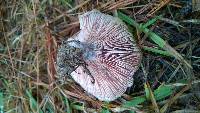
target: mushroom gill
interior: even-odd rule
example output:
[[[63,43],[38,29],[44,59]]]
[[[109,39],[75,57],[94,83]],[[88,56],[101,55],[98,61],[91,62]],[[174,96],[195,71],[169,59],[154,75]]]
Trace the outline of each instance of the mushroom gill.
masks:
[[[79,15],[80,27],[80,32],[74,36],[65,41],[60,47],[58,51],[57,60],[57,71],[59,75],[71,75],[74,80],[86,91],[100,100],[105,101],[112,101],[121,96],[125,92],[128,87],[132,86],[133,82],[133,76],[139,66],[141,59],[141,52],[134,39],[132,35],[128,30],[127,26],[123,22],[117,18],[100,12],[96,10],[93,10],[80,16]]]

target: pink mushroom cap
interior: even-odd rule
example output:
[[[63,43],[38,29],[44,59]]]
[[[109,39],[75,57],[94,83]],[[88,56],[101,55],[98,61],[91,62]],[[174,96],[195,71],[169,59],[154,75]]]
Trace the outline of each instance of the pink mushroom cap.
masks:
[[[133,85],[133,76],[139,67],[140,63],[142,57],[141,52],[134,39],[132,35],[128,30],[127,26],[123,22],[117,18],[100,12],[96,9],[86,13],[80,16],[79,15],[80,27],[80,32],[76,35],[67,40],[76,40],[82,42],[84,48],[83,59],[87,65],[87,68],[90,72],[92,76],[95,81],[94,83],[91,82],[92,78],[87,72],[86,74],[84,67],[80,65],[71,74],[72,78],[87,92],[100,100],[105,101],[113,101],[119,97],[125,92],[127,88]],[[76,45],[71,44],[75,47]]]

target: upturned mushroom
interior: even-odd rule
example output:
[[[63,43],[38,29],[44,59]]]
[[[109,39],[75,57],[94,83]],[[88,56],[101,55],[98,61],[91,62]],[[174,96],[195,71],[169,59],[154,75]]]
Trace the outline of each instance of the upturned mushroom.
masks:
[[[141,57],[141,52],[134,39],[132,35],[128,30],[127,26],[123,22],[117,18],[110,15],[104,14],[97,10],[93,10],[80,16],[79,15],[80,28],[80,32],[75,35],[67,40],[63,42],[58,50],[57,59],[57,71],[59,76],[71,75],[74,80],[86,91],[90,94],[102,101],[113,101],[119,97],[125,92],[127,88],[133,85],[133,76],[139,67],[142,56]]]

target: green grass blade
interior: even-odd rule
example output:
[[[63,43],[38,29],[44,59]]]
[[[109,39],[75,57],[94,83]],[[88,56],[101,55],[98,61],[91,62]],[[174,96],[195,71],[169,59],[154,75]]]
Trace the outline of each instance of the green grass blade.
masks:
[[[37,102],[33,97],[31,93],[27,90],[26,89],[26,94],[27,94],[29,98],[29,102],[31,110],[34,112],[36,112],[43,113],[41,109],[39,109],[39,106]]]
[[[140,96],[136,97],[129,101],[126,101],[125,104],[124,102],[122,106],[125,107],[133,107],[144,102],[146,100],[144,96]]]
[[[109,113],[111,112],[107,109],[103,108],[100,113]]]
[[[135,21],[126,15],[120,12],[118,12],[118,14],[119,18],[131,25],[135,27],[140,30],[141,30],[151,38],[155,43],[159,45],[159,47],[164,48],[164,47],[166,43],[164,40],[154,33],[152,32],[148,29],[139,24]]]
[[[149,26],[154,24],[157,20],[161,18],[161,16],[156,16],[156,17],[150,20],[146,23],[143,25],[142,24],[143,28],[147,28]]]
[[[192,19],[188,20],[183,20],[182,22],[195,24],[200,24],[200,19]]]
[[[65,96],[63,96],[64,104],[66,105],[67,109],[67,113],[72,113],[71,110],[68,98]]]
[[[160,50],[156,48],[152,48],[145,46],[143,46],[142,49],[146,51],[152,52],[158,54],[166,56],[173,57],[173,55],[172,55],[167,51]]]
[[[144,84],[145,94],[146,99],[149,101],[151,99],[150,96],[151,98],[149,87],[148,89],[147,84]]]
[[[166,44],[166,42],[161,38],[159,37],[161,36],[159,36],[153,32],[146,28],[145,29],[144,27],[143,32],[148,35],[150,39],[160,47],[164,49]]]
[[[172,86],[168,86],[162,85],[158,87],[154,92],[155,99],[158,100],[164,99],[164,98],[169,96],[173,93]]]
[[[143,32],[155,43],[160,47],[167,51],[168,52],[181,62],[185,63],[188,67],[192,69],[192,67],[178,52],[168,44],[159,36],[158,35],[147,28],[144,27],[140,24],[139,24],[128,16],[120,12],[118,12],[118,17],[129,24],[135,27],[139,30]]]
[[[128,16],[120,12],[118,12],[118,17],[122,20],[126,22],[130,25],[135,26],[133,27],[139,28],[140,26],[140,24],[139,24]]]
[[[55,113],[54,105],[52,105],[52,103],[48,101],[44,104],[44,105],[42,109],[43,109],[44,112],[47,112],[48,110],[48,113]]]
[[[74,105],[76,104],[72,105],[72,108],[77,110],[84,111],[84,106],[80,105]]]
[[[4,99],[3,94],[4,93],[0,92],[0,113],[4,113]]]

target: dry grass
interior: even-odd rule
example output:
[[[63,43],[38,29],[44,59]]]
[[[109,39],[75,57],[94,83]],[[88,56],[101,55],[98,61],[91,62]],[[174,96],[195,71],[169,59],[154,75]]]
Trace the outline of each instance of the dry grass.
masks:
[[[200,112],[200,91],[199,87],[200,83],[200,26],[200,15],[197,3],[190,4],[181,0],[164,0],[160,1],[152,0],[120,0],[60,0],[56,1],[50,0],[6,0],[0,2],[0,113],[7,112],[21,112],[25,113],[32,112],[44,112],[57,113],[65,112],[69,113],[84,112],[100,112],[104,113],[125,111],[130,112],[134,111],[140,113],[146,112],[175,113],[183,113],[184,111],[192,113]],[[56,55],[56,51],[62,39],[70,37],[79,30],[79,24],[77,16],[94,8],[106,13],[117,16],[126,22],[143,51],[143,60],[139,69],[135,76],[135,84],[120,98],[113,102],[108,103],[99,101],[85,93],[83,89],[72,80],[69,77],[64,84],[60,84],[57,79],[55,68]],[[121,12],[125,16],[121,16],[117,12]],[[194,6],[195,11],[192,11],[191,6]],[[137,24],[132,24],[133,21]]]

